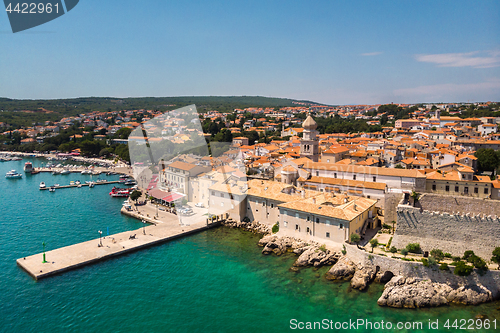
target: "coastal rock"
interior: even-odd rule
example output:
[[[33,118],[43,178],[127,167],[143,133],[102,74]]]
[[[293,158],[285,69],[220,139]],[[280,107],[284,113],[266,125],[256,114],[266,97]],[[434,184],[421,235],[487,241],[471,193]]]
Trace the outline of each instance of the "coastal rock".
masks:
[[[487,289],[483,286],[477,285],[471,286],[463,286],[450,292],[447,298],[448,302],[469,305],[475,305],[483,303],[492,301],[493,297],[491,291]]]
[[[428,280],[423,280],[419,278],[406,278],[402,276],[395,276],[386,285],[383,293],[377,302],[381,306],[386,306],[398,308],[411,308],[434,307],[448,304],[447,297],[453,289],[449,285],[438,283],[434,283]]]
[[[293,265],[299,267],[311,266],[318,267],[335,263],[338,258],[336,254],[328,250],[324,251],[318,248],[317,246],[312,245],[299,249],[302,251],[299,257]]]
[[[277,237],[278,236],[272,235],[267,235],[265,236],[259,240],[258,245],[261,246],[265,246],[269,243],[276,241]]]
[[[374,282],[375,280],[375,282],[384,284],[390,281],[394,276],[394,274],[390,271],[380,271],[376,274]]]
[[[376,272],[374,271],[376,270],[371,267],[364,267],[361,269],[356,270],[354,275],[350,283],[352,288],[362,290],[366,289],[366,288],[370,282],[374,279]]]
[[[331,267],[331,269],[327,272],[326,277],[329,280],[344,280],[348,281],[354,276],[355,272],[355,266],[353,262],[348,258],[346,256],[342,256],[337,262],[336,264]]]
[[[442,283],[433,282],[429,280],[423,280],[419,278],[407,278],[400,276],[396,276],[386,284],[384,291],[377,303],[382,306],[386,306],[400,308],[410,308],[433,307],[455,303],[467,305],[475,305],[493,300],[492,292],[485,287],[480,285],[469,285],[460,287],[455,289],[446,284]]]

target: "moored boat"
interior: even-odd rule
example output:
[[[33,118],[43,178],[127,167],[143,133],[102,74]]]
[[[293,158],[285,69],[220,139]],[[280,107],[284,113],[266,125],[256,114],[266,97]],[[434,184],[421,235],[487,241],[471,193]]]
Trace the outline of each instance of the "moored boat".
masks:
[[[33,166],[31,162],[26,162],[24,166],[24,171],[27,173],[31,173],[33,170]]]
[[[41,182],[39,186],[40,189],[45,189],[46,187],[45,183],[43,182]]]
[[[22,174],[18,173],[16,170],[12,170],[8,172],[7,172],[5,177],[8,178],[13,179],[17,179],[22,178]]]
[[[56,190],[55,186],[51,186],[49,189],[49,192],[55,192],[55,188]]]

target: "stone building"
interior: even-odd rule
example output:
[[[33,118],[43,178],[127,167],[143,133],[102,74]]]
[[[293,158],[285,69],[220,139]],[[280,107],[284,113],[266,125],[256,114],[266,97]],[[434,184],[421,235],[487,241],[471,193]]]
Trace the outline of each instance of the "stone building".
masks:
[[[281,204],[279,206],[279,219],[280,231],[286,235],[306,239],[310,237],[314,237],[341,243],[349,240],[351,235],[355,233],[362,235],[368,227],[372,228],[375,222],[376,210],[375,208],[376,200],[342,194],[337,195],[333,193],[322,193],[315,196]]]
[[[304,128],[303,135],[300,145],[300,157],[306,157],[310,159],[315,162],[317,162],[319,157],[319,142],[317,138],[318,131],[316,131],[317,125],[313,118],[309,115],[304,122],[302,126]]]

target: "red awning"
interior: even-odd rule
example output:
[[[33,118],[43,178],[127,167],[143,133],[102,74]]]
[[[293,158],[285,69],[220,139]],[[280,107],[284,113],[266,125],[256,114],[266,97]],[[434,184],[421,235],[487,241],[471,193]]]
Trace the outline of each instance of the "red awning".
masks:
[[[176,193],[170,193],[169,195],[161,199],[168,202],[172,202],[182,198],[184,197],[184,195]]]
[[[161,199],[170,195],[170,193],[169,192],[165,192],[161,190],[155,188],[150,191],[149,190],[149,195],[150,195],[157,199]]]

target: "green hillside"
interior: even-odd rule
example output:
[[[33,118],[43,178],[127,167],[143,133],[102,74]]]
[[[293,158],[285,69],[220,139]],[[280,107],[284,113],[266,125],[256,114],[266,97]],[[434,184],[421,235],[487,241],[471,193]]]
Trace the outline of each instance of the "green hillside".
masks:
[[[307,101],[299,101],[290,99],[254,96],[187,96],[185,97],[154,97],[132,98],[92,97],[69,99],[39,100],[18,100],[6,98],[0,98],[0,121],[16,126],[30,126],[34,123],[38,123],[46,121],[56,121],[62,118],[95,111],[114,111],[144,109],[154,109],[163,111],[170,110],[192,104],[196,105],[200,113],[212,110],[217,110],[223,112],[232,112],[235,108],[258,107],[271,107],[300,106],[296,102],[314,105],[319,103]]]

